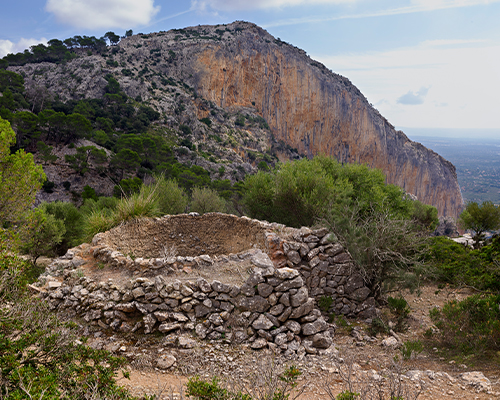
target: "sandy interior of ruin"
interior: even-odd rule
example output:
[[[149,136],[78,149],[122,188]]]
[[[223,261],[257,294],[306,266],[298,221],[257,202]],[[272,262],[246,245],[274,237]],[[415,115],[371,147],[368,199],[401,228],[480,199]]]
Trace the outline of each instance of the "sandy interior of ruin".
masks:
[[[254,248],[258,248],[265,252],[265,229],[255,221],[225,214],[209,213],[201,216],[191,216],[184,214],[164,217],[159,219],[145,219],[128,223],[113,229],[105,234],[104,242],[111,248],[134,257],[150,258],[170,256],[196,256],[206,254],[213,256],[236,253]]]

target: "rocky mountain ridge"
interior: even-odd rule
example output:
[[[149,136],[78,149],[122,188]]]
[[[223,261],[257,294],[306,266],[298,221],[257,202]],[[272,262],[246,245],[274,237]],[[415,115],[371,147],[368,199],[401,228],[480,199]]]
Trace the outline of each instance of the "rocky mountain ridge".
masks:
[[[158,127],[169,134],[181,125],[190,126],[189,140],[215,158],[192,156],[192,163],[214,163],[207,167],[217,171],[219,161],[247,163],[246,172],[254,170],[261,154],[275,155],[281,160],[318,154],[330,155],[342,162],[358,162],[382,169],[390,183],[400,186],[423,202],[437,207],[441,216],[457,216],[463,206],[454,166],[434,152],[408,139],[404,133],[395,129],[367,100],[348,79],[332,72],[307,56],[305,52],[275,38],[258,26],[245,22],[235,22],[228,25],[194,27],[123,38],[118,45],[111,46],[107,55],[85,54],[64,64],[40,63],[8,68],[25,76],[26,86],[33,88],[44,87],[64,100],[102,97],[107,83],[105,77],[112,73],[128,96],[142,101],[159,111],[164,119]]]

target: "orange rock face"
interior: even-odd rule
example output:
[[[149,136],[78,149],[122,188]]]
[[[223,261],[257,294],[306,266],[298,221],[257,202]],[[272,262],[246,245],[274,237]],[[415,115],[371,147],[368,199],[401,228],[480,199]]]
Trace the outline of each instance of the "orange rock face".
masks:
[[[223,107],[254,105],[267,121],[276,137],[308,156],[321,154],[333,156],[341,162],[357,162],[381,169],[386,175],[387,182],[400,186],[423,202],[438,207],[439,215],[456,217],[460,211],[463,203],[454,166],[436,153],[408,139],[403,132],[395,130],[393,126],[372,107],[358,89],[347,79],[330,71],[320,64],[312,60],[302,51],[276,40],[266,32],[254,25],[249,24],[233,41],[201,44],[189,50],[191,60],[189,67],[196,73],[191,80],[199,94]]]

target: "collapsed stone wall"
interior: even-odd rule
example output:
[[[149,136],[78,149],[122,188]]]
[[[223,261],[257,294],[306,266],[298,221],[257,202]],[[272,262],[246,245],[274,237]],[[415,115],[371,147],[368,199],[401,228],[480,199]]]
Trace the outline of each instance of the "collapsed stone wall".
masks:
[[[243,285],[228,284],[216,280],[209,282],[203,278],[182,282],[168,277],[171,273],[188,265],[194,268],[203,268],[226,255],[211,255],[140,258],[135,259],[109,247],[109,237],[118,233],[112,231],[95,236],[92,245],[86,244],[70,250],[65,256],[53,262],[42,277],[48,280],[47,290],[43,295],[54,309],[71,310],[101,328],[124,332],[138,332],[149,334],[157,331],[164,334],[180,331],[193,331],[202,339],[224,339],[231,342],[249,342],[252,348],[274,347],[288,353],[299,352],[315,353],[319,349],[331,346],[334,326],[327,322],[316,304],[322,296],[330,296],[333,300],[329,312],[366,318],[372,316],[375,310],[375,303],[360,276],[356,273],[350,256],[327,229],[312,230],[305,228],[298,230],[254,220],[230,216],[262,233],[261,250],[254,242],[251,249],[232,257],[250,257],[255,268]],[[85,263],[84,254],[90,254],[110,268],[129,268],[149,276],[130,279],[121,284],[105,281],[99,282],[89,277],[78,276],[78,268]],[[184,215],[178,218],[217,222],[217,213],[201,217]],[[167,222],[163,219],[150,220],[161,225]],[[62,277],[62,281],[53,279],[58,275]],[[219,215],[226,222],[228,216]]]

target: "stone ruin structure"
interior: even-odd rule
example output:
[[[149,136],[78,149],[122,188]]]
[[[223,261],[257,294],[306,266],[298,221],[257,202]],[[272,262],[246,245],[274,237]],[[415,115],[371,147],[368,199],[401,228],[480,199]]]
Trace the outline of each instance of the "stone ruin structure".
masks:
[[[331,313],[367,319],[376,313],[375,302],[356,269],[349,254],[328,229],[288,228],[283,225],[217,213],[198,215],[192,213],[130,222],[95,236],[91,244],[84,244],[72,249],[49,265],[38,284],[43,286],[42,295],[53,309],[72,313],[105,330],[150,334],[154,332],[167,333],[194,332],[200,339],[221,340],[238,343],[248,342],[253,349],[268,347],[288,353],[303,352],[314,353],[331,345],[335,326],[326,321]],[[319,309],[318,303],[331,305],[325,317]]]

